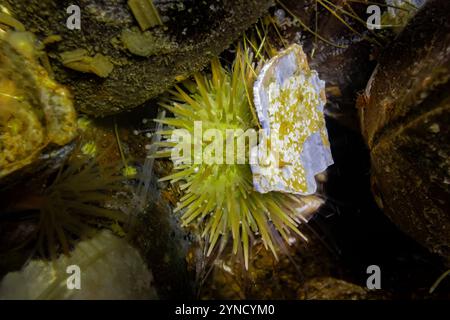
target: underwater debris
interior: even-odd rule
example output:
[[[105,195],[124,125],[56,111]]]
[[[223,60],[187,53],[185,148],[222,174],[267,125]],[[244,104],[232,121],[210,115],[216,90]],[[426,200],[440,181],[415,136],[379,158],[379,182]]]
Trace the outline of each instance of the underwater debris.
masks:
[[[263,194],[254,190],[252,183],[252,173],[249,164],[218,164],[214,163],[188,164],[174,160],[175,173],[159,180],[163,181],[180,182],[180,188],[185,193],[175,211],[183,210],[182,221],[184,226],[199,222],[202,236],[208,243],[207,255],[211,254],[221,238],[221,246],[225,245],[231,233],[234,253],[242,252],[247,269],[251,243],[254,238],[261,238],[266,248],[270,248],[276,257],[276,249],[280,235],[288,244],[290,234],[295,233],[306,239],[296,226],[301,222],[307,220],[295,209],[303,206],[302,200],[293,194],[274,192]],[[156,121],[173,127],[185,129],[194,137],[194,121],[201,121],[205,131],[211,128],[223,131],[222,137],[226,137],[226,129],[239,129],[243,132],[255,127],[250,94],[256,75],[248,59],[249,52],[244,52],[238,45],[237,54],[231,72],[222,67],[218,59],[214,59],[211,64],[212,78],[198,74],[194,75],[198,91],[186,91],[177,86],[175,91],[171,91],[171,97],[161,104],[164,108],[173,113],[174,117]],[[170,157],[176,143],[171,140],[173,129],[160,132],[166,139],[159,144],[165,149],[158,151],[156,157]],[[208,144],[193,141],[192,148],[196,143]]]
[[[0,178],[9,174],[33,162],[47,145],[52,143],[62,146],[73,140],[77,133],[76,113],[68,91],[51,79],[46,71],[38,62],[39,54],[36,39],[32,33],[26,32],[7,31],[1,35],[0,62],[0,163]]]
[[[309,68],[306,56],[300,46],[294,44],[270,60],[260,72],[254,86],[254,102],[260,122],[265,133],[260,144],[266,144],[269,138],[272,152],[266,154],[259,146],[255,146],[252,151],[251,157],[261,159],[252,165],[253,183],[257,191],[264,193],[272,191],[279,191],[305,195],[315,193],[317,188],[315,175],[324,171],[333,164],[323,111],[326,102],[325,89],[325,83],[318,78],[317,72]],[[270,160],[275,158],[273,152],[277,152],[281,165]]]
[[[146,30],[157,25],[162,25],[162,21],[159,14],[157,9],[154,4],[152,0],[129,0],[128,5],[132,11],[134,16],[136,19],[142,31]]]
[[[91,57],[86,49],[76,49],[76,50],[64,52],[60,54],[62,64],[66,67],[78,71],[86,73],[92,73],[97,75],[100,77],[105,78],[113,71],[114,65],[110,62],[109,58],[103,55],[98,53]]]
[[[59,299],[157,299],[158,295],[153,284],[153,276],[136,249],[131,246],[126,240],[115,236],[109,231],[105,230],[95,235],[92,239],[82,241],[77,244],[70,257],[62,256],[51,262],[40,260],[32,260],[19,271],[7,274],[0,283],[0,299],[38,299],[42,300]],[[67,285],[68,277],[67,268],[70,264],[80,267],[80,285],[82,290],[70,290]]]

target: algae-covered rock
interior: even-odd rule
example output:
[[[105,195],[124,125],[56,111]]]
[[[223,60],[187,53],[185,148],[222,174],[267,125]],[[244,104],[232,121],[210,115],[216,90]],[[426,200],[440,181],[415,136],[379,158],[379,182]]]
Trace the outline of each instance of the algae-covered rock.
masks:
[[[63,87],[50,78],[48,73],[40,63],[40,52],[35,38],[32,33],[0,29],[3,33],[0,38],[0,179],[34,162],[46,147],[51,145],[63,146],[73,140],[77,134],[76,115],[69,92]]]
[[[69,86],[74,95],[77,109],[96,116],[101,116],[131,109],[166,90],[178,80],[205,66],[213,56],[217,55],[263,14],[273,2],[268,0],[194,1],[154,0],[154,4],[164,25],[157,25],[145,31],[139,28],[139,24],[136,18],[141,19],[128,5],[126,0],[113,0],[105,1],[91,0],[65,1],[43,0],[39,1],[13,0],[6,0],[19,21],[43,39],[49,36],[58,35],[61,40],[48,46],[47,50],[57,80]],[[90,58],[100,54],[113,66],[112,70],[104,79],[93,73],[84,73],[64,65],[61,54],[78,49],[84,49],[88,58],[81,60],[91,62]],[[78,5],[81,10],[81,29],[70,30],[65,24],[70,15],[67,11],[69,5]],[[83,70],[95,69],[95,65],[87,66],[83,64]],[[144,39],[139,45],[135,41],[140,38]]]
[[[414,17],[391,46],[385,50],[359,104],[360,117],[363,134],[371,151],[374,188],[380,205],[388,216],[404,231],[433,252],[450,259],[450,144],[449,137],[450,109],[450,24],[449,20],[450,5],[449,1],[436,1],[430,0]]]

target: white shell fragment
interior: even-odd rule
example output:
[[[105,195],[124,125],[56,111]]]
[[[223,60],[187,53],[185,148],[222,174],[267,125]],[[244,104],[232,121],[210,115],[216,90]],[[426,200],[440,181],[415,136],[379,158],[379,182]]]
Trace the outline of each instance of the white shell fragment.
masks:
[[[306,57],[300,45],[293,45],[270,60],[262,69],[254,85],[254,103],[260,123],[264,132],[257,147],[252,148],[251,155],[251,166],[253,174],[253,183],[256,190],[262,193],[277,191],[306,195],[315,193],[317,188],[315,175],[322,172],[333,163],[325,122],[323,111],[326,101],[324,81],[320,80],[316,71],[310,70]]]

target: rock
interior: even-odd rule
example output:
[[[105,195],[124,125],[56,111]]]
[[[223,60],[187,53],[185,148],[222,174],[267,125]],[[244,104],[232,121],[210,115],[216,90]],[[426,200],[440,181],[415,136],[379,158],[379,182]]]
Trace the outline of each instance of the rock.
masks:
[[[116,237],[108,231],[102,231],[91,239],[80,242],[69,257],[62,256],[55,261],[51,262],[40,260],[32,260],[20,271],[7,274],[0,284],[0,299],[156,299],[158,296],[152,284],[153,279],[151,271],[147,267],[137,250],[131,246],[123,239]],[[80,267],[80,289],[68,289],[67,283],[70,276],[75,273],[67,273],[67,267],[74,265]]]
[[[279,10],[284,13],[284,18],[277,23],[282,35],[290,43],[301,44],[307,56],[310,67],[318,72],[320,79],[324,80],[326,85],[327,103],[324,114],[335,119],[356,131],[359,130],[357,113],[355,109],[355,98],[357,93],[363,90],[376,64],[373,60],[374,53],[378,48],[374,42],[375,38],[363,24],[356,20],[348,17],[337,11],[357,33],[352,31],[340,21],[330,12],[314,0],[297,1],[293,0],[283,0],[284,9],[278,4]],[[362,17],[366,15],[367,5],[356,3],[347,3]],[[312,33],[316,28],[316,4],[319,11],[319,18],[317,27],[318,37]],[[299,22],[300,19],[311,31],[306,31]],[[293,13],[298,19],[287,13],[286,9]],[[384,45],[379,42],[379,46]]]
[[[28,32],[3,31],[0,40],[0,175],[1,179],[25,167],[35,163],[42,154],[44,149],[48,151],[53,151],[59,146],[63,146],[71,142],[77,135],[76,113],[72,103],[71,97],[67,89],[55,82],[40,63],[40,52],[33,34]]]
[[[136,107],[166,90],[179,80],[204,67],[212,57],[218,55],[235,39],[262,15],[266,12],[272,1],[268,0],[199,1],[161,0],[154,2],[164,24],[145,31],[141,30],[125,0],[97,0],[63,1],[43,0],[39,1],[7,0],[17,19],[42,39],[55,35],[60,36],[62,40],[49,45],[46,49],[50,57],[56,79],[70,88],[75,98],[75,105],[78,110],[96,116],[102,116],[116,113]],[[85,73],[65,67],[60,54],[82,48],[88,53],[75,66],[77,70],[90,71],[95,70],[106,79],[92,73]],[[70,30],[65,26],[69,15],[66,10],[72,3],[81,7],[81,30]],[[113,68],[97,68],[92,62],[99,53],[102,57],[103,65],[113,64]],[[135,46],[141,34],[143,40],[140,46],[156,46],[145,48]],[[127,41],[123,42],[124,31]]]
[[[357,285],[341,280],[329,277],[314,278],[306,282],[298,292],[298,298],[302,300],[362,300],[368,298],[368,290]]]
[[[188,260],[191,267],[196,266],[198,277],[202,285],[200,289],[200,298],[206,299],[298,299],[297,292],[309,279],[317,277],[328,277],[341,267],[330,252],[319,240],[309,233],[307,227],[300,230],[305,233],[310,240],[308,243],[300,239],[293,240],[293,244],[282,248],[279,253],[280,257],[278,262],[271,252],[265,249],[262,243],[254,243],[248,270],[243,267],[242,262],[233,255],[228,253],[231,248],[227,248],[218,256],[214,255],[207,259],[201,254],[201,249],[195,254],[192,250]],[[201,267],[202,263],[206,263],[206,267]]]
[[[359,112],[362,131],[371,153],[374,191],[380,205],[395,224],[431,251],[439,254],[448,260],[450,259],[450,147],[449,135],[450,111],[450,14],[450,3],[445,1],[435,1],[431,0],[418,12],[391,46],[386,49],[382,55],[363,96],[359,100]]]

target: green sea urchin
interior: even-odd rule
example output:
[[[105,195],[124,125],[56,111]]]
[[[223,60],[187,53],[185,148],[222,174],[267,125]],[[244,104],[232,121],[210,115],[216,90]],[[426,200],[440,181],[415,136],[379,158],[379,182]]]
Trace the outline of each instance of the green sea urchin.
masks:
[[[78,155],[70,158],[46,187],[42,190],[33,191],[6,208],[6,213],[23,212],[30,212],[32,218],[37,220],[37,226],[33,234],[23,246],[31,242],[36,244],[36,251],[42,257],[53,259],[58,258],[59,254],[69,255],[76,242],[92,236],[103,226],[115,226],[126,222],[126,215],[118,209],[105,207],[112,202],[110,201],[111,195],[124,189],[123,183],[127,178],[120,174],[122,168],[115,163],[99,165],[99,159],[103,154],[93,159]]]
[[[113,191],[121,190],[124,177],[119,174],[120,170],[114,165],[109,167],[99,166],[97,161],[88,162],[79,159],[69,160],[69,165],[60,171],[55,179],[41,197],[39,208],[38,248],[42,255],[46,255],[46,247],[51,258],[56,258],[58,245],[62,248],[63,253],[68,254],[71,240],[93,235],[95,230],[94,223],[106,219],[110,221],[125,222],[125,215],[120,211],[103,207],[105,202]]]
[[[297,226],[302,218],[295,210],[304,204],[301,198],[285,193],[271,192],[263,194],[254,190],[252,183],[252,172],[249,164],[219,164],[207,161],[190,163],[177,162],[173,157],[176,173],[160,179],[163,181],[182,182],[180,188],[185,192],[175,211],[184,210],[182,221],[184,226],[198,222],[203,230],[202,235],[208,244],[207,255],[211,254],[219,240],[224,244],[231,233],[233,241],[233,252],[243,251],[246,269],[248,267],[249,251],[251,240],[256,237],[262,239],[266,248],[270,248],[276,257],[277,238],[281,235],[287,242],[290,234],[295,233],[306,239],[298,229]],[[256,74],[250,61],[249,54],[238,47],[236,59],[232,67],[231,72],[222,67],[218,59],[214,59],[211,64],[212,77],[195,74],[196,90],[185,90],[177,86],[175,91],[171,91],[171,96],[160,104],[173,113],[174,117],[160,120],[156,120],[172,127],[186,130],[194,137],[195,122],[200,121],[204,130],[215,129],[222,132],[222,137],[227,137],[226,129],[240,130],[245,131],[258,125],[253,109],[251,96],[252,87]],[[159,144],[164,149],[157,152],[156,157],[170,157],[176,145],[171,136],[175,130],[167,130],[160,133],[167,139]],[[209,143],[194,140],[190,146],[194,150],[200,143],[206,154]],[[234,142],[239,137],[234,136]]]

